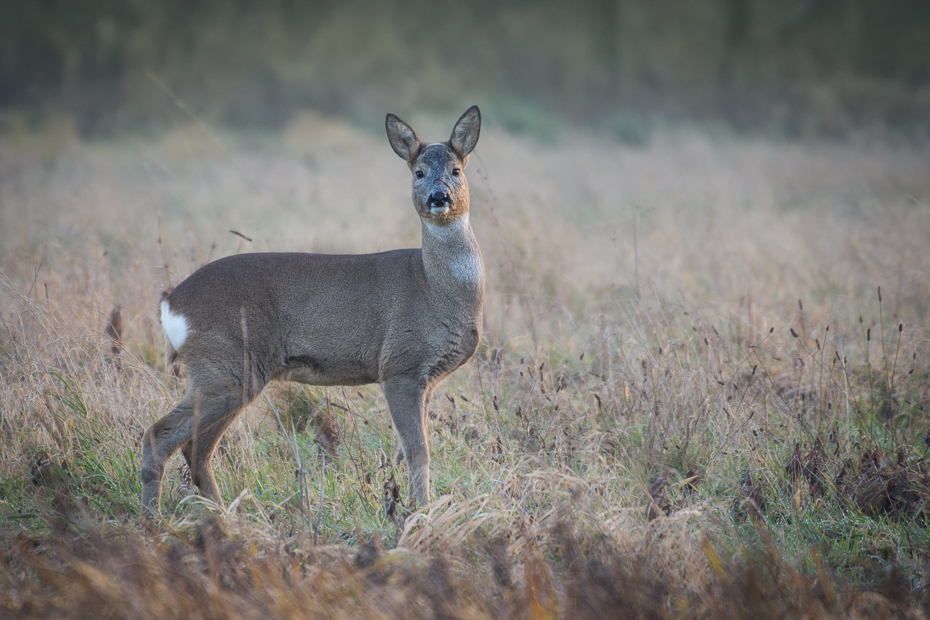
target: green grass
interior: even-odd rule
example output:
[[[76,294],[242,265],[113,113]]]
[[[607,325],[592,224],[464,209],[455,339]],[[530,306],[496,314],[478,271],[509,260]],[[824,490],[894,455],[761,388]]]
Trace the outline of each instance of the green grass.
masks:
[[[405,472],[384,399],[376,387],[325,389],[276,385],[265,391],[288,430],[283,432],[264,398],[252,403],[223,440],[213,464],[226,507],[199,500],[179,455],[167,467],[161,516],[151,521],[140,516],[140,443],[143,430],[181,398],[186,384],[170,374],[156,318],[157,293],[212,257],[236,251],[283,249],[365,251],[394,247],[417,235],[403,168],[381,142],[359,132],[347,150],[307,168],[284,134],[256,154],[236,143],[225,152],[184,133],[201,159],[179,155],[179,135],[155,144],[73,144],[41,178],[44,161],[0,141],[0,165],[13,162],[0,219],[0,524],[3,536],[0,609],[22,617],[76,617],[105,609],[112,617],[179,614],[329,616],[600,617],[622,605],[632,616],[693,617],[860,615],[925,606],[930,529],[927,445],[930,374],[926,305],[930,217],[909,205],[929,199],[925,151],[707,142],[698,136],[670,135],[635,148],[585,135],[551,144],[491,130],[470,165],[474,219],[488,271],[485,337],[474,359],[441,386],[429,410],[433,504],[408,515]],[[123,306],[120,367],[102,330],[116,304]],[[323,469],[321,430],[328,415],[337,447]],[[302,511],[292,441],[301,459],[309,491]],[[385,512],[385,491],[392,479],[400,488],[394,518]],[[844,195],[881,206],[874,212],[849,213]],[[641,202],[656,206],[640,221],[635,258],[631,226],[642,216]],[[364,219],[341,205],[370,203]],[[253,238],[251,245],[224,232],[231,227]],[[887,188],[902,184],[912,189],[906,198]],[[592,192],[603,180],[613,192]]]

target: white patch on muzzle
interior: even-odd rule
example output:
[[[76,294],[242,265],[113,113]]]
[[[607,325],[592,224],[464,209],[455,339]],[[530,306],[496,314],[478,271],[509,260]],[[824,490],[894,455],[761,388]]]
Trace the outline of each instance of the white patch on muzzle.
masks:
[[[170,342],[175,350],[179,350],[186,340],[189,334],[188,322],[184,316],[180,314],[173,314],[167,300],[161,302],[161,322],[164,330]]]

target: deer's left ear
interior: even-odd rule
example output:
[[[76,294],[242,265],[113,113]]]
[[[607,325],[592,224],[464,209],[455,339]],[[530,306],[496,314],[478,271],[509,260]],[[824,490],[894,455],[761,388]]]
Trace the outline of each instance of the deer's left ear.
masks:
[[[464,113],[456,123],[453,129],[449,142],[454,151],[463,159],[467,157],[475,147],[479,137],[481,122],[480,109],[474,104]]]

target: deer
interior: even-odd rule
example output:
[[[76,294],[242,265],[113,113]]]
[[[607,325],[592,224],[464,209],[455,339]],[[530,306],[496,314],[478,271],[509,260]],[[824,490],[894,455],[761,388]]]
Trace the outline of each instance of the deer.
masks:
[[[464,169],[480,135],[480,109],[473,105],[456,122],[448,141],[423,144],[413,129],[396,115],[387,113],[385,127],[393,152],[406,161],[412,176],[412,201],[421,223],[422,247],[365,254],[324,254],[289,252],[245,253],[224,257],[204,265],[163,296],[160,306],[162,325],[173,352],[186,368],[190,386],[181,402],[144,432],[141,476],[143,513],[160,511],[162,486],[167,460],[180,449],[201,496],[223,505],[211,464],[216,445],[234,421],[271,381],[290,381],[319,386],[380,385],[401,444],[401,452],[408,471],[408,509],[430,503],[427,414],[431,396],[438,385],[472,357],[481,341],[485,275],[481,253],[469,221],[470,195]]]

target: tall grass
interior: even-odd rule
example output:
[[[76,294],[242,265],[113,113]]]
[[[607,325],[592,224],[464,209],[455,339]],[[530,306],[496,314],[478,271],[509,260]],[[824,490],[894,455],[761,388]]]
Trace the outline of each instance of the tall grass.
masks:
[[[864,616],[925,604],[930,531],[927,526],[928,336],[930,198],[926,150],[741,141],[684,134],[663,135],[640,149],[566,131],[544,144],[488,126],[469,168],[474,224],[487,266],[486,336],[475,358],[443,385],[429,412],[434,503],[410,515],[400,501],[407,481],[383,397],[377,389],[272,386],[266,393],[288,429],[283,432],[264,399],[251,405],[220,446],[215,467],[226,508],[198,500],[182,458],[169,463],[162,518],[148,522],[139,515],[139,441],[145,428],[180,399],[185,384],[170,371],[156,317],[158,293],[210,259],[245,250],[361,252],[413,246],[420,240],[403,167],[381,138],[309,113],[277,135],[227,134],[192,125],[151,142],[82,143],[66,132],[0,139],[0,526],[4,532],[1,607],[13,616],[234,616],[602,617],[621,608],[631,617],[726,617],[766,610],[773,616]],[[444,119],[411,119],[426,139],[444,137]],[[291,441],[301,456],[309,497],[302,502]],[[120,306],[119,346],[105,332],[114,306]]]

